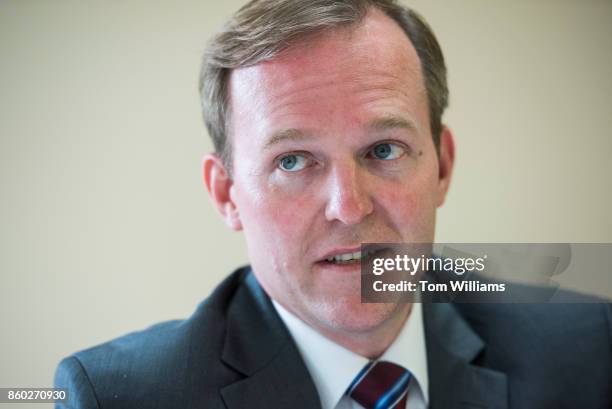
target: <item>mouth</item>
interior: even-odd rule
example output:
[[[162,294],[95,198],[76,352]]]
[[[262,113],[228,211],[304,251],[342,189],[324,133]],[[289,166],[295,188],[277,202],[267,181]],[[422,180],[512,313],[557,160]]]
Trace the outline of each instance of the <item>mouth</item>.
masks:
[[[358,264],[364,259],[369,257],[378,251],[378,249],[368,249],[362,252],[360,247],[356,249],[336,251],[329,254],[324,257],[319,263],[324,263],[330,265],[345,265]]]

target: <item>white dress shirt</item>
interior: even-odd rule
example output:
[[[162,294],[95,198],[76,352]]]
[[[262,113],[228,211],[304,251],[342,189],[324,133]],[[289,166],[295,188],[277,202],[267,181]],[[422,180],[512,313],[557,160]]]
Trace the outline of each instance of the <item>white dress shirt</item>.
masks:
[[[273,300],[274,306],[293,337],[318,391],[323,409],[364,409],[359,404],[344,394],[346,390],[360,370],[370,361],[330,340],[305,323]],[[379,359],[401,365],[410,371],[412,375],[408,391],[407,409],[426,409],[428,400],[428,379],[425,342],[422,315],[422,307],[420,303],[414,303],[409,317],[398,336]]]

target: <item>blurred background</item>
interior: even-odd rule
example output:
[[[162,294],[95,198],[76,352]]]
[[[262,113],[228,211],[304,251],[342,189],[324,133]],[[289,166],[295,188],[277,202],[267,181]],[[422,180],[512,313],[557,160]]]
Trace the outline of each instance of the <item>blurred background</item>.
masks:
[[[211,148],[201,118],[197,85],[200,60],[206,41],[244,1],[141,1],[1,0],[0,11],[0,387],[51,387],[54,368],[62,356],[162,320],[186,317],[224,276],[247,261],[242,235],[229,231],[214,212],[201,181],[200,160]],[[448,61],[451,104],[444,121],[454,130],[457,147],[456,171],[448,200],[439,212],[437,242],[612,242],[612,1],[549,0],[502,2],[475,0],[452,2],[421,0],[406,2],[425,16],[437,35]]]

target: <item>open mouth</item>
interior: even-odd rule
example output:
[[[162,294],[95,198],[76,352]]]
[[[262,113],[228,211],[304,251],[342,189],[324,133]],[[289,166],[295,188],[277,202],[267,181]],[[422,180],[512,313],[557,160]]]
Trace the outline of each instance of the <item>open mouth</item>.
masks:
[[[338,265],[356,264],[369,257],[373,254],[379,250],[373,250],[368,249],[368,250],[362,252],[362,251],[339,253],[328,257],[320,262]]]

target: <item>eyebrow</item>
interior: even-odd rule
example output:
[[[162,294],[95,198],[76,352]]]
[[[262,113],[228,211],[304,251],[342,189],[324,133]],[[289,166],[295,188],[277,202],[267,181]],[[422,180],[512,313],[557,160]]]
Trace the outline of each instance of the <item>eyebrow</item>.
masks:
[[[264,146],[264,149],[268,149],[272,146],[285,141],[296,141],[303,140],[309,138],[307,134],[300,130],[295,128],[289,128],[274,133],[266,143]]]
[[[403,118],[398,116],[386,116],[384,117],[374,119],[367,124],[367,128],[374,131],[383,131],[398,128],[414,131],[418,130],[414,122],[408,119]]]
[[[382,131],[399,128],[414,131],[418,130],[414,122],[404,118],[396,116],[386,116],[384,117],[376,118],[369,122],[366,126],[370,131]],[[300,141],[312,137],[298,128],[289,128],[274,133],[266,143],[263,149],[268,149],[275,145],[285,141]]]

